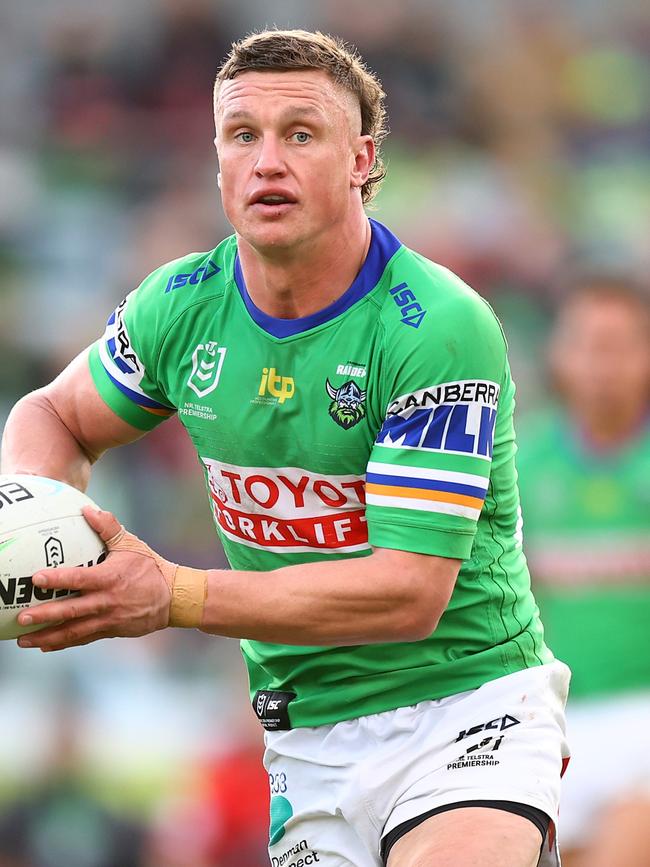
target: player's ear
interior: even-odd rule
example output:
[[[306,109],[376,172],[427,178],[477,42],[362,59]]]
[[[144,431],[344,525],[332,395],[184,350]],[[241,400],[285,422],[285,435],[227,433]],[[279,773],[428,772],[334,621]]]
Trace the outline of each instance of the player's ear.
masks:
[[[375,146],[372,137],[368,135],[360,135],[353,141],[353,161],[351,171],[351,187],[360,188],[365,184],[367,180],[375,160]]]
[[[215,147],[217,150],[217,165],[216,180],[218,188],[221,189],[221,174],[218,155],[218,141],[215,136],[214,143]]]

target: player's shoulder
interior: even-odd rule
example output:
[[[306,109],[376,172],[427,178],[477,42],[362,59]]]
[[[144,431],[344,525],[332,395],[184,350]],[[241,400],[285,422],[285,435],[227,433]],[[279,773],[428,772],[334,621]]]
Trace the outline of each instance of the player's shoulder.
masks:
[[[444,266],[403,245],[388,265],[387,271],[386,290],[382,302],[382,317],[387,333],[399,334],[399,339],[420,341],[431,336],[466,336],[469,340],[476,336],[493,337],[495,341],[505,343],[501,324],[487,301],[456,274]]]
[[[183,309],[208,298],[214,298],[223,294],[228,280],[228,275],[232,273],[232,264],[236,249],[235,237],[231,236],[223,241],[215,248],[209,251],[193,252],[165,263],[151,272],[131,294],[130,301],[142,310],[155,309],[157,315],[166,312],[173,317]]]

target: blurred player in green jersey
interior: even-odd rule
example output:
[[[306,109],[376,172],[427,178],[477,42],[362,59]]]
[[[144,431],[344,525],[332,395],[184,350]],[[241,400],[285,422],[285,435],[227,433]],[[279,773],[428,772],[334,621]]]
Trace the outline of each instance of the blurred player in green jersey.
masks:
[[[271,793],[270,855],[273,864],[372,867],[432,863],[471,867],[529,867],[558,864],[553,825],[566,753],[563,718],[569,671],[545,645],[523,553],[514,461],[513,387],[502,329],[488,305],[453,274],[405,247],[388,228],[368,218],[364,209],[385,173],[377,151],[385,131],[382,87],[357,56],[341,43],[319,33],[271,31],[238,42],[217,76],[214,104],[221,201],[236,233],[208,253],[194,253],[156,269],[110,316],[104,336],[45,389],[18,402],[5,430],[4,470],[41,473],[84,486],[92,463],[106,448],[133,440],[177,411],[199,455],[216,526],[234,570],[195,570],[163,560],[106,513],[86,515],[112,551],[103,569],[59,570],[34,576],[40,586],[73,586],[82,592],[73,603],[51,602],[21,616],[34,623],[63,621],[19,642],[50,651],[115,635],[139,635],[171,625],[242,638],[255,712],[266,730],[266,761]]]
[[[525,545],[549,643],[572,668],[572,699],[567,710],[573,757],[563,796],[561,827],[564,849],[577,851],[562,861],[572,867],[642,867],[650,862],[650,751],[643,746],[644,733],[650,729],[650,396],[650,295],[624,280],[603,276],[582,281],[561,305],[550,345],[551,367],[559,401],[556,409],[537,421],[522,438],[519,467],[525,527]]]

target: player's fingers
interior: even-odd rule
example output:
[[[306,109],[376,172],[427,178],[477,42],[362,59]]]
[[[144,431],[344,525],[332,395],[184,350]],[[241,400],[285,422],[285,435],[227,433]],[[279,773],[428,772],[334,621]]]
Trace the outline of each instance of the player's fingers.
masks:
[[[88,617],[68,624],[56,626],[19,638],[18,643],[20,647],[28,647],[40,649],[45,652],[60,650],[70,647],[84,645],[108,637],[107,625],[104,618],[98,617]]]
[[[79,590],[88,591],[104,588],[106,581],[106,573],[100,566],[91,567],[61,567],[52,569],[40,570],[32,576],[32,584],[41,589],[68,589],[72,591]]]
[[[81,510],[87,522],[106,544],[110,548],[124,532],[124,528],[111,512],[93,508],[92,506],[86,506]]]
[[[104,612],[106,608],[106,599],[103,594],[93,593],[89,595],[69,597],[64,600],[48,602],[34,606],[20,613],[17,619],[20,626],[25,626],[72,621],[84,617],[97,615]]]

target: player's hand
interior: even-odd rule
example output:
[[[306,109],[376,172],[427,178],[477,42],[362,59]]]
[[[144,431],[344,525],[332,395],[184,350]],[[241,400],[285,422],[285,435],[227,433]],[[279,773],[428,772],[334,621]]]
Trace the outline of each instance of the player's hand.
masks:
[[[87,507],[83,509],[84,518],[105,542],[109,555],[100,565],[89,567],[57,568],[42,570],[33,576],[33,585],[46,589],[78,591],[79,595],[44,603],[21,612],[17,619],[21,626],[47,624],[52,625],[18,639],[19,646],[39,648],[45,652],[86,644],[103,638],[140,636],[167,627],[170,615],[171,591],[176,565],[163,559],[138,538],[125,530],[111,513]]]

